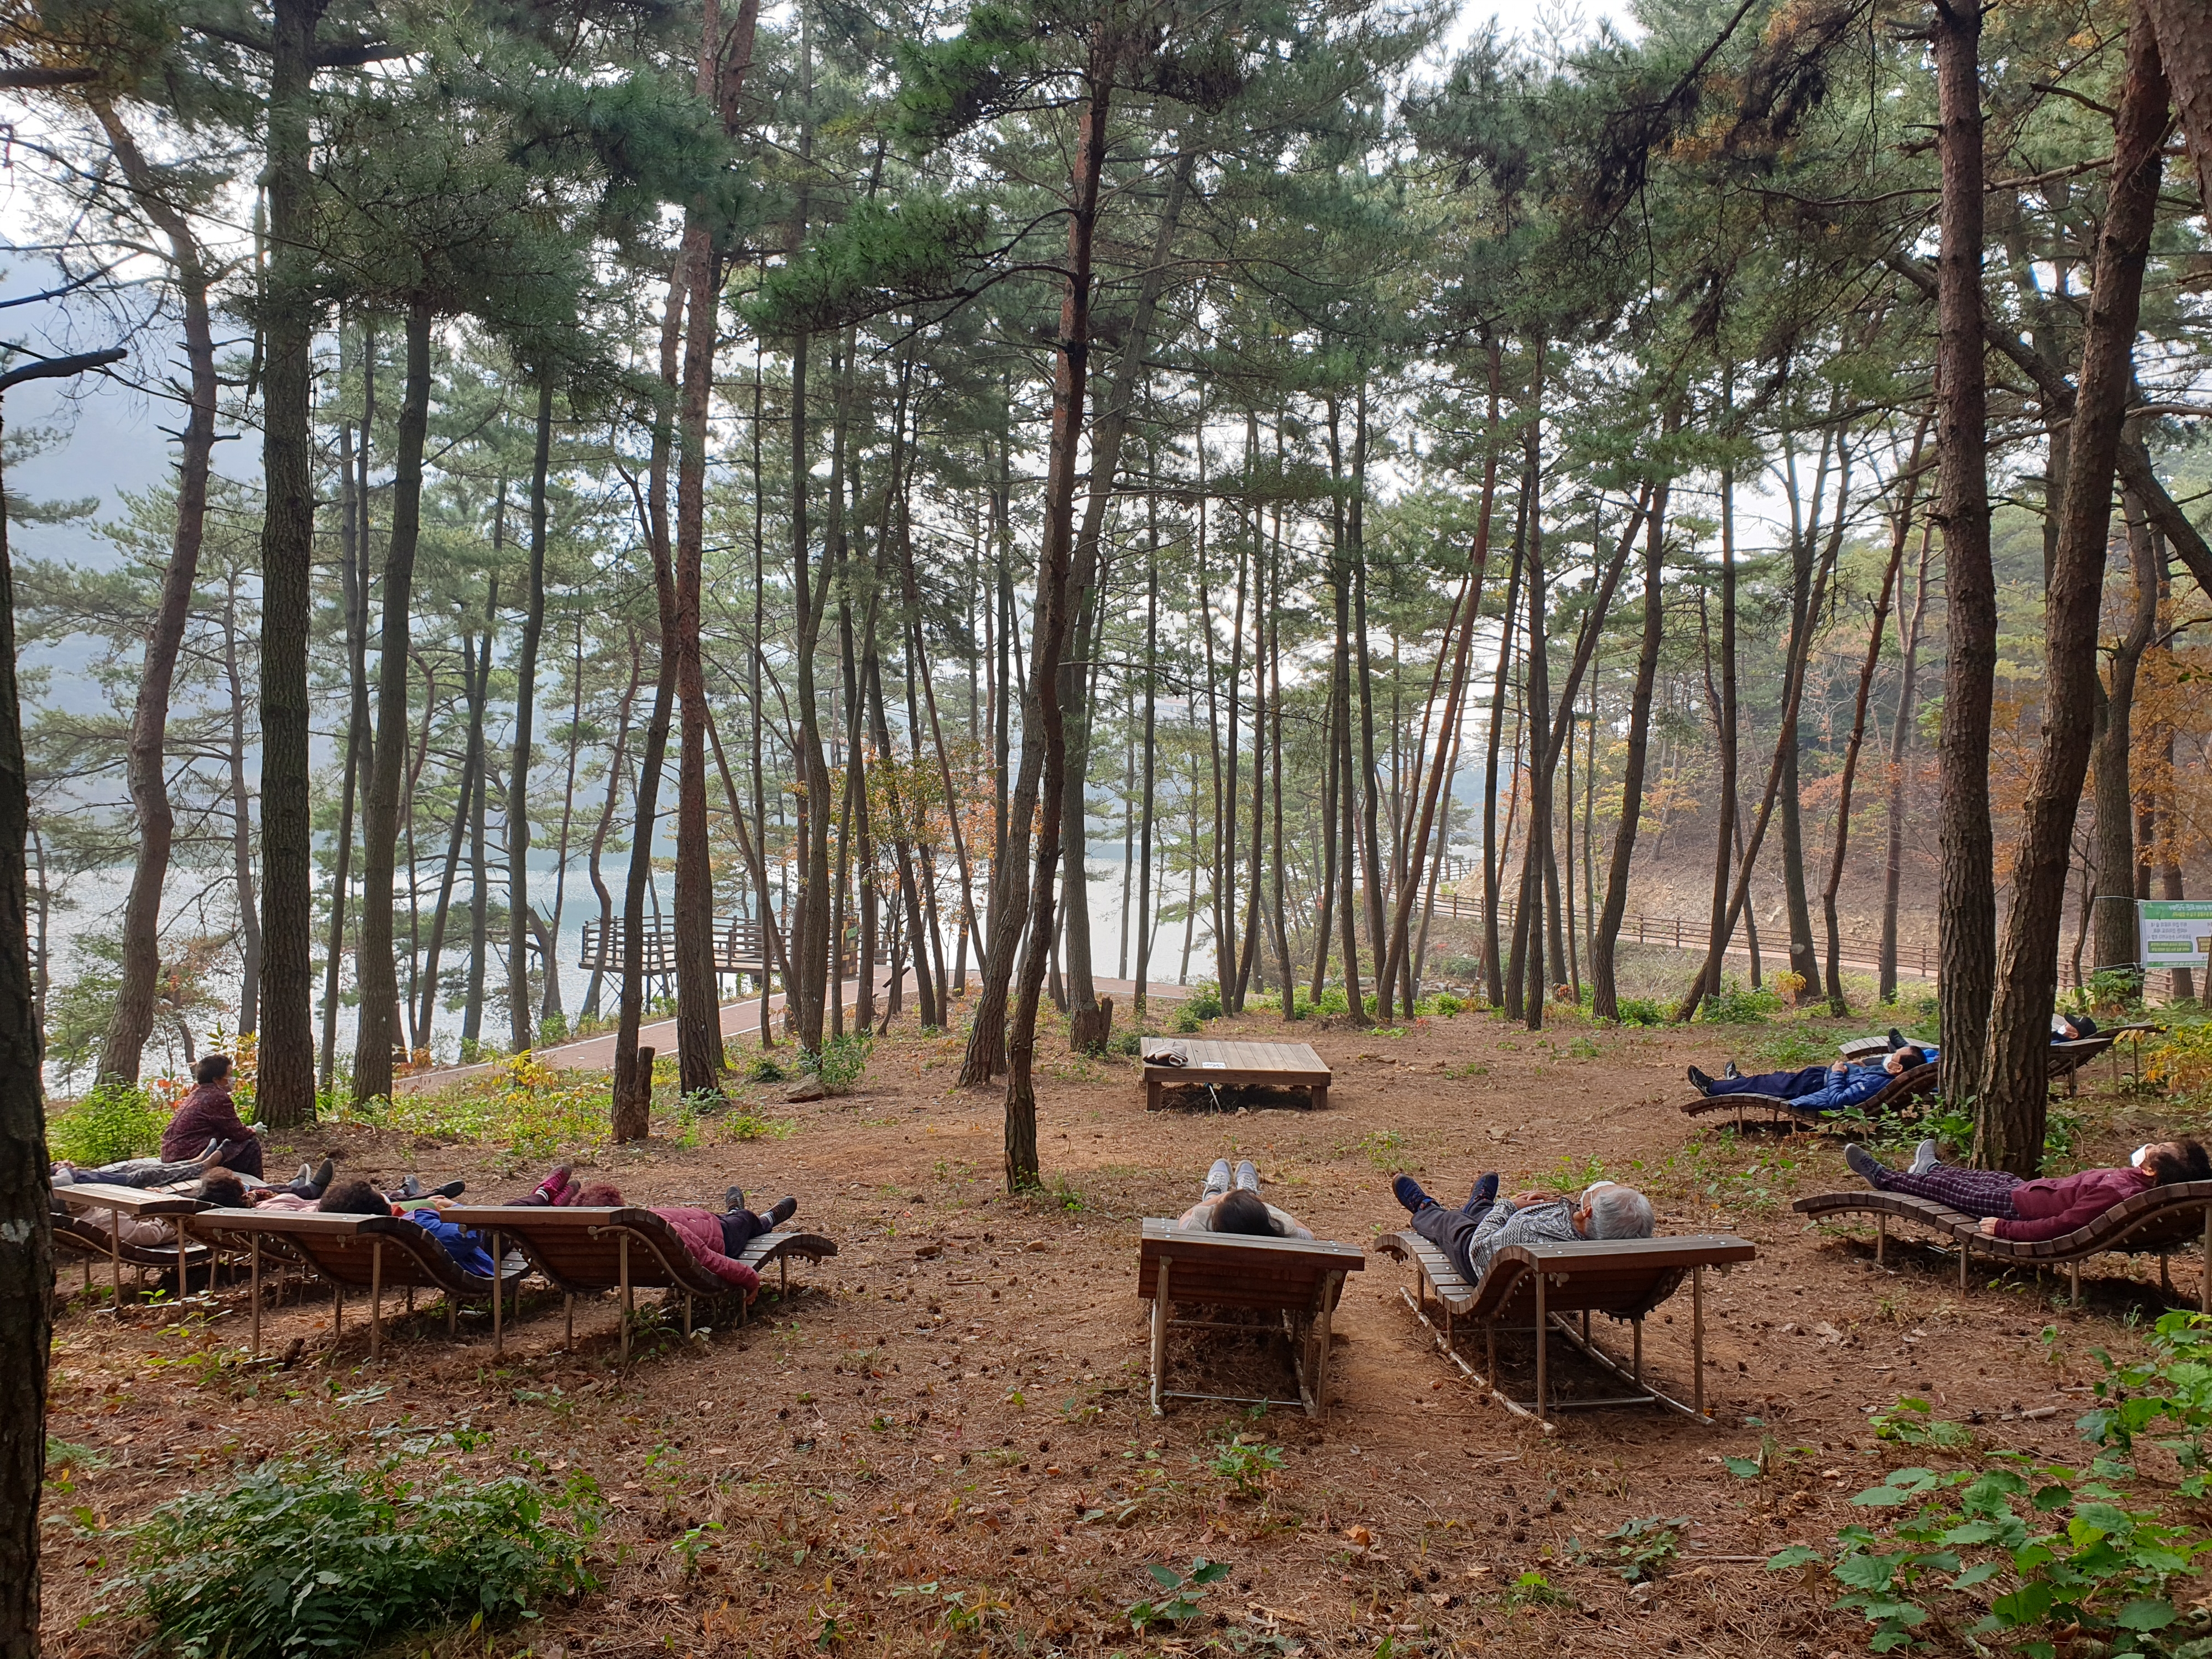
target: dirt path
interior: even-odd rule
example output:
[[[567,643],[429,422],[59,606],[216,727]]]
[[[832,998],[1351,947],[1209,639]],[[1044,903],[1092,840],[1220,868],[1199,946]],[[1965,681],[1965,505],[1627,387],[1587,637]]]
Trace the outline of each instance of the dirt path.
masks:
[[[292,1370],[242,1364],[243,1306],[67,1313],[57,1337],[52,1434],[95,1460],[50,1498],[46,1643],[54,1654],[125,1656],[145,1633],[129,1621],[78,1626],[113,1552],[67,1519],[78,1508],[112,1527],[269,1452],[367,1458],[392,1425],[470,1425],[489,1442],[447,1461],[482,1474],[522,1469],[548,1488],[588,1471],[610,1505],[594,1592],[490,1636],[417,1638],[434,1655],[1108,1653],[1144,1651],[1498,1653],[1825,1655],[1860,1647],[1859,1626],[1759,1564],[1786,1541],[1821,1541],[1853,1515],[1844,1500],[1910,1455],[1869,1433],[1867,1412],[1912,1393],[1997,1443],[2068,1458],[2093,1346],[2123,1345],[2122,1313],[2154,1305],[2156,1270],[2106,1257],[2086,1279],[2084,1308],[2021,1275],[1960,1297],[1947,1259],[1893,1241],[1881,1269],[1866,1242],[1804,1228],[1788,1200],[1846,1179],[1832,1142],[1697,1129],[1678,1112],[1685,1063],[1771,1062],[1865,1026],[1529,1032],[1473,1013],[1394,1034],[1299,1026],[1337,1072],[1329,1110],[1145,1111],[1134,1061],[1079,1060],[1048,1037],[1040,1052],[1040,1142],[1049,1193],[1015,1200],[1003,1194],[998,1094],[952,1091],[961,1041],[898,1035],[879,1044],[859,1093],[807,1105],[747,1103],[791,1124],[783,1138],[648,1144],[577,1157],[635,1201],[711,1203],[734,1181],[763,1203],[786,1191],[842,1249],[742,1328],[647,1342],[626,1372],[616,1366],[612,1304],[580,1307],[578,1352],[563,1353],[559,1298],[535,1297],[495,1364],[486,1319],[470,1315],[455,1340],[428,1307],[392,1325],[381,1365],[368,1367],[356,1304],[335,1355],[324,1300],[269,1312],[267,1346],[304,1345]],[[1735,1231],[1759,1245],[1760,1259],[1708,1290],[1708,1428],[1641,1410],[1570,1414],[1555,1437],[1509,1417],[1431,1350],[1399,1297],[1400,1272],[1372,1253],[1340,1310],[1329,1419],[1191,1405],[1155,1419],[1143,1404],[1147,1307],[1133,1295],[1137,1222],[1188,1205],[1214,1156],[1253,1158],[1270,1197],[1325,1237],[1362,1244],[1405,1222],[1387,1182],[1404,1167],[1452,1202],[1488,1167],[1516,1186],[1608,1175],[1645,1188],[1669,1231]],[[495,1149],[346,1128],[274,1149],[283,1158],[334,1150],[349,1172],[467,1176],[474,1196],[510,1196],[542,1171]],[[1280,1343],[1181,1337],[1175,1363],[1229,1392],[1285,1387]],[[1149,1565],[1187,1571],[1196,1556],[1231,1565],[1176,1636],[1133,1640],[1125,1610],[1160,1593]],[[1682,1566],[1638,1595],[1607,1564],[1624,1522],[1680,1518]],[[2085,1156],[2107,1159],[2150,1135],[2157,1103],[2086,1097]],[[1645,1359],[1663,1388],[1689,1393],[1686,1297],[1649,1322]],[[1740,1480],[1720,1462],[1771,1437],[1769,1477]],[[1278,1022],[1215,1022],[1212,1035],[1281,1036]],[[1607,1386],[1588,1368],[1559,1362],[1571,1391]],[[1545,1589],[1506,1595],[1528,1572]]]

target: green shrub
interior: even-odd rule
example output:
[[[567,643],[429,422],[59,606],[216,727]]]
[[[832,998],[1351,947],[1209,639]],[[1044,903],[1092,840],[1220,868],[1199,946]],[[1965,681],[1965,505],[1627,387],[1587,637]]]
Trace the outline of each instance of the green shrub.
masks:
[[[83,1166],[97,1166],[157,1152],[169,1115],[154,1103],[145,1090],[110,1079],[50,1118],[47,1131],[50,1157]]]
[[[748,1080],[758,1084],[770,1084],[785,1080],[787,1074],[781,1066],[772,1058],[763,1054],[755,1060],[746,1072]]]
[[[1700,1016],[1708,1023],[1738,1024],[1760,1024],[1784,1006],[1782,1000],[1771,988],[1747,989],[1739,981],[1725,979],[1721,990],[1705,998]]]
[[[1619,998],[1616,1004],[1617,1022],[1623,1026],[1650,1027],[1665,1025],[1670,1022],[1670,1011],[1656,1000],[1641,998]]]
[[[1190,996],[1184,1005],[1196,1019],[1202,1021],[1220,1018],[1224,1009],[1218,984],[1210,981],[1204,981],[1193,987]]]
[[[431,1437],[420,1436],[399,1454],[359,1471],[325,1458],[269,1461],[225,1487],[174,1498],[119,1534],[129,1569],[101,1589],[104,1608],[146,1613],[163,1645],[189,1659],[276,1659],[362,1652],[400,1632],[475,1617],[489,1621],[527,1612],[538,1598],[592,1588],[584,1554],[599,1522],[596,1492],[587,1476],[573,1478],[562,1494],[548,1500],[520,1477],[475,1484],[430,1456]]]
[[[1138,1057],[1142,1052],[1142,1036],[1138,1031],[1126,1030],[1114,1036],[1109,1042],[1108,1049],[1110,1054],[1125,1057]]]
[[[544,1016],[541,1021],[537,1040],[539,1047],[551,1046],[565,1041],[569,1034],[568,1022],[563,1013],[556,1012]]]
[[[1188,1001],[1177,1007],[1170,1029],[1177,1034],[1187,1035],[1197,1034],[1202,1028],[1202,1023],[1192,1006]]]
[[[873,1040],[866,1034],[857,1033],[826,1040],[819,1052],[801,1051],[798,1065],[802,1073],[817,1078],[827,1095],[847,1094],[865,1072]]]

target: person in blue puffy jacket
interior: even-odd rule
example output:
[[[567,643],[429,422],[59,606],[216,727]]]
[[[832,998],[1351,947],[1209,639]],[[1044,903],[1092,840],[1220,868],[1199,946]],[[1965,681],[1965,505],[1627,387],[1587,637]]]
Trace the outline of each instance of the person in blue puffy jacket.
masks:
[[[1859,1066],[1841,1059],[1826,1066],[1810,1066],[1795,1071],[1750,1075],[1730,1074],[1715,1079],[1694,1066],[1688,1067],[1689,1081],[1704,1095],[1717,1097],[1736,1094],[1766,1096],[1788,1100],[1799,1107],[1821,1113],[1837,1113],[1871,1100],[1899,1075],[1929,1062],[1932,1055],[1914,1045],[1892,1050],[1873,1062]]]
[[[364,1180],[356,1180],[335,1185],[325,1193],[316,1207],[325,1213],[375,1215],[404,1215],[436,1237],[455,1265],[465,1272],[484,1278],[495,1277],[495,1266],[486,1247],[475,1231],[443,1220],[439,1204],[457,1195],[442,1190],[425,1194],[402,1194],[396,1202]]]

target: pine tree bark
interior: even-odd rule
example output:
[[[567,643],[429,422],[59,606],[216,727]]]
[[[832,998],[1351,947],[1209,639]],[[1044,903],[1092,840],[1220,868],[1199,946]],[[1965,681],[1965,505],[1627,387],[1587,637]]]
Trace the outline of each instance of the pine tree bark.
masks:
[[[1941,242],[1937,274],[1936,437],[1941,484],[1936,518],[1944,535],[1948,647],[1942,726],[1939,740],[1939,946],[1941,1049],[1953,1079],[1981,1076],[1996,972],[1994,846],[1989,798],[1989,762],[1997,628],[1987,476],[1987,400],[1984,337],[1984,166],[1978,55],[1983,18],[1978,0],[1934,0],[1932,42],[1937,78]]]
[[[2074,824],[2094,732],[2096,638],[2114,476],[2133,379],[2132,362],[2144,270],[2155,217],[2169,106],[2169,87],[2152,30],[2138,27],[2129,33],[2127,71],[2116,120],[2113,168],[2084,330],[2059,542],[2045,605],[2045,690],[2042,744],[2021,812],[2009,908],[1977,1109],[1977,1162],[2028,1176],[2040,1167],[2045,1130],[2049,1019],[2056,993],[2057,937]]]
[[[263,392],[264,518],[262,537],[263,607],[258,681],[261,711],[263,915],[265,990],[258,1054],[257,1111],[270,1127],[292,1127],[312,1120],[314,1112],[315,1060],[309,994],[312,979],[312,822],[307,643],[310,636],[314,493],[312,428],[313,338],[318,308],[313,291],[312,142],[309,120],[315,40],[325,0],[272,0],[265,170],[270,257],[262,331],[265,345]]]
[[[1521,493],[1498,644],[1486,750],[1482,852],[1484,890],[1482,952],[1486,1002],[1493,1008],[1517,1009],[1518,988],[1508,994],[1504,969],[1499,909],[1504,849],[1498,836],[1498,767],[1508,688],[1514,655],[1524,569],[1528,502],[1525,489]]]
[[[101,1074],[136,1083],[153,1023],[160,959],[159,921],[175,829],[166,777],[167,721],[173,678],[185,630],[204,533],[217,393],[216,361],[209,300],[210,275],[191,224],[165,198],[157,178],[104,95],[87,99],[109,139],[111,149],[140,208],[168,242],[187,365],[188,416],[179,444],[176,519],[169,557],[148,631],[125,759],[136,838],[132,881],[123,914],[121,982],[99,1054]]]
[[[2172,89],[2173,104],[2196,169],[2200,204],[2205,212],[2212,215],[2212,4],[2206,0],[2142,0],[2136,14],[2153,26]]]
[[[1894,1002],[1898,988],[1898,921],[1901,892],[1907,771],[1905,763],[1912,735],[1917,681],[1918,653],[1927,609],[1928,584],[1934,526],[1932,519],[1924,519],[1915,582],[1913,607],[1909,621],[1905,620],[1900,595],[1899,610],[1903,637],[1897,706],[1889,741],[1884,890],[1878,990],[1880,1002]]]
[[[510,1041],[512,1053],[521,1054],[534,1046],[528,968],[528,944],[532,911],[527,883],[531,837],[528,785],[534,736],[537,668],[544,623],[548,483],[553,408],[553,380],[550,368],[540,368],[529,507],[530,527],[522,635],[518,659],[514,740],[505,797],[508,899],[507,952]],[[549,983],[557,983],[558,964],[549,957],[544,966]]]
[[[2136,833],[2137,813],[2131,774],[2132,714],[2140,663],[2157,627],[2159,600],[2158,562],[2154,533],[2131,495],[2124,496],[2135,603],[2128,631],[2110,647],[2109,689],[2091,680],[2097,703],[2092,777],[2098,853],[2093,902],[2094,971],[2118,969],[2131,972],[2140,984],[2136,901],[2148,886],[2149,846],[2138,847]]]
[[[27,771],[22,742],[11,560],[8,545],[4,483],[0,483],[0,1657],[38,1659],[40,1645],[40,1500],[46,1456],[46,1409],[55,1275],[51,1212],[52,1194],[42,1082],[41,1000],[30,940]],[[0,384],[76,372],[64,359],[13,370]],[[113,350],[94,360],[112,362],[125,354]]]
[[[384,572],[374,737],[363,810],[362,908],[356,970],[361,998],[353,1078],[354,1099],[361,1102],[390,1096],[393,1074],[393,1050],[402,1036],[393,1026],[398,988],[392,934],[394,882],[402,775],[410,729],[408,672],[413,568],[420,534],[422,489],[430,384],[431,309],[426,299],[410,307],[405,325],[405,379],[396,439],[392,514]]]
[[[1893,520],[1891,548],[1882,586],[1875,601],[1868,649],[1857,685],[1853,719],[1841,774],[1830,868],[1822,895],[1826,945],[1827,991],[1832,1015],[1845,1018],[1850,1012],[1840,983],[1840,936],[1838,902],[1847,855],[1853,786],[1866,728],[1874,679],[1879,665],[1893,592],[1900,582],[1902,561],[1912,520],[1919,467],[1928,424],[1923,418],[1914,441]]]
[[[1060,659],[1078,596],[1070,590],[1073,498],[1077,483],[1091,338],[1092,252],[1106,153],[1113,76],[1122,42],[1103,20],[1091,22],[1085,99],[1079,123],[1070,181],[1067,258],[1054,378],[1044,507],[1045,525],[1039,560],[1030,702],[1039,731],[1034,744],[1024,719],[1023,769],[1012,806],[1013,817],[1025,823],[1038,798],[1057,804],[1066,786],[1066,738],[1060,699]],[[1005,1174],[1010,1193],[1034,1187],[1039,1178],[1033,1063],[1037,1005],[1054,930],[1054,876],[1060,857],[1060,813],[1043,813],[1030,894],[1029,936],[1007,1048],[1008,1082],[1005,1108]],[[1042,780],[1031,777],[1031,754],[1036,753]],[[994,927],[1007,941],[1006,959],[1012,959],[1012,936]]]
[[[1619,1018],[1615,951],[1618,933],[1625,913],[1632,857],[1639,828],[1653,696],[1663,631],[1664,528],[1669,495],[1669,485],[1663,479],[1655,491],[1646,531],[1642,627],[1626,744],[1621,805],[1613,839],[1602,907],[1591,933],[1590,952],[1593,1015],[1608,1019]],[[1679,422],[1679,404],[1669,409],[1666,422],[1669,437]]]

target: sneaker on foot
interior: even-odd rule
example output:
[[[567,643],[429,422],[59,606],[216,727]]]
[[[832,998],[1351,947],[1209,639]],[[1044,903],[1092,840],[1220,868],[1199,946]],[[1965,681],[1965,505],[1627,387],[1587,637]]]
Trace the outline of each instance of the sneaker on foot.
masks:
[[[1480,1176],[1474,1184],[1467,1204],[1463,1207],[1462,1213],[1471,1214],[1495,1201],[1501,1178],[1498,1171],[1490,1171]]]
[[[543,1196],[548,1204],[557,1204],[563,1191],[569,1186],[572,1171],[565,1165],[553,1170],[536,1188],[536,1194]]]
[[[429,1190],[424,1196],[441,1197],[450,1199],[458,1198],[465,1191],[466,1182],[462,1179],[456,1179],[440,1187]]]
[[[1689,1066],[1686,1072],[1688,1082],[1702,1095],[1711,1095],[1713,1079],[1697,1066]]]
[[[1890,1048],[1893,1051],[1911,1045],[1896,1027],[1893,1027],[1888,1030],[1887,1036]]]
[[[410,1172],[404,1179],[398,1190],[398,1196],[410,1199],[424,1196],[424,1189],[421,1185],[417,1177],[413,1172]]]
[[[725,1189],[725,1213],[735,1213],[746,1209],[745,1196],[741,1188],[736,1185],[732,1185]]]
[[[1259,1192],[1259,1183],[1255,1167],[1250,1160],[1242,1160],[1237,1166],[1235,1175],[1235,1183],[1237,1188],[1255,1193]]]
[[[1725,1064],[1722,1076],[1724,1080],[1735,1080],[1740,1079],[1741,1075],[1735,1063],[1731,1060]]]
[[[335,1169],[334,1159],[326,1156],[317,1168],[307,1176],[308,1183],[320,1191],[327,1189],[335,1178]]]
[[[1876,1174],[1883,1171],[1883,1166],[1865,1148],[1855,1143],[1844,1146],[1844,1155],[1846,1163],[1852,1171],[1872,1182]]]
[[[798,1202],[794,1196],[786,1195],[776,1201],[768,1212],[767,1218],[772,1226],[779,1226],[790,1218],[798,1207]]]
[[[309,1183],[312,1172],[310,1165],[303,1162],[295,1177],[295,1183],[299,1184]]]
[[[1231,1184],[1231,1172],[1228,1159],[1218,1158],[1210,1167],[1205,1190],[1207,1195],[1218,1195],[1230,1191]]]
[[[1416,1212],[1435,1203],[1411,1176],[1401,1174],[1393,1180],[1392,1188],[1395,1196],[1409,1212]]]
[[[1923,1139],[1918,1143],[1911,1169],[1911,1173],[1917,1176],[1924,1176],[1940,1165],[1937,1141],[1933,1138]]]

